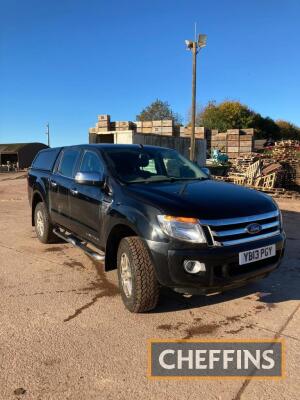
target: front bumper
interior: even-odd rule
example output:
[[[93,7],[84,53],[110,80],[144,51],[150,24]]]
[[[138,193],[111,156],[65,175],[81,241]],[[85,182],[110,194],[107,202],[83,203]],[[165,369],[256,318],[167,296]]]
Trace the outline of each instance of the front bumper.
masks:
[[[168,243],[164,243],[147,241],[156,270],[158,279],[161,284],[172,288],[179,292],[195,294],[205,294],[223,291],[244,285],[250,282],[264,277],[279,266],[284,253],[285,241],[285,234],[282,232],[281,234],[270,238],[233,246],[223,247],[204,247],[180,248],[174,248]],[[239,252],[245,251],[270,245],[276,244],[276,252],[275,256],[255,262],[239,266]],[[196,260],[206,264],[206,272],[195,275],[189,274],[183,269],[183,261],[187,259]]]

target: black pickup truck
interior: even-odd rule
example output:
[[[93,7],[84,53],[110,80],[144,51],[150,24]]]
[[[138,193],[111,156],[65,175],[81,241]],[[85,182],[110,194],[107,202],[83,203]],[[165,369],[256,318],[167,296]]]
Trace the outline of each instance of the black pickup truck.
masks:
[[[280,212],[275,202],[265,194],[235,185],[212,180],[202,169],[172,149],[151,146],[102,144],[98,145],[82,145],[42,150],[37,155],[28,174],[28,192],[32,213],[32,224],[41,243],[50,243],[59,237],[80,248],[96,260],[104,261],[105,271],[117,269],[120,289],[124,305],[132,312],[144,312],[157,307],[160,286],[167,286],[180,293],[201,294],[216,293],[243,285],[249,282],[266,276],[278,266],[284,253],[285,239]]]

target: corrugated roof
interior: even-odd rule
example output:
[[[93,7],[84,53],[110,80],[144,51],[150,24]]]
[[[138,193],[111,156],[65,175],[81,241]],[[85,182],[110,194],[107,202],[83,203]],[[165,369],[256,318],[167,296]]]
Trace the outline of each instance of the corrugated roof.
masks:
[[[11,144],[0,144],[0,153],[9,152],[13,152],[11,153],[17,152],[22,148],[30,144],[31,143],[15,143]]]

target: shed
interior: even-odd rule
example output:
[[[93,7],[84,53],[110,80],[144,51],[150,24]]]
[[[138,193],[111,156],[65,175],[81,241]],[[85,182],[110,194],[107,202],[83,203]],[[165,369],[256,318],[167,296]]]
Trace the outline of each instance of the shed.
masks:
[[[33,143],[22,143],[4,144],[0,144],[0,165],[7,165],[8,161],[11,164],[18,164],[19,169],[29,168],[32,162],[36,155],[39,151],[48,147],[48,146],[42,143],[35,142]]]

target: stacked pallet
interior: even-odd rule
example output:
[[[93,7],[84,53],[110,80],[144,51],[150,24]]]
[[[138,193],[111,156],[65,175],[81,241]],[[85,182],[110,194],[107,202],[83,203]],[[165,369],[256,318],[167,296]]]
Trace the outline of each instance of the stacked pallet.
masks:
[[[274,147],[272,151],[272,158],[273,158],[279,161],[287,161],[290,163],[297,164],[298,160],[297,156],[297,152],[299,149],[299,142],[294,140],[282,140],[284,141],[276,142]]]
[[[245,173],[249,166],[251,165],[260,158],[260,155],[258,153],[254,153],[250,152],[247,154],[243,154],[236,158],[232,163],[232,167],[231,171],[234,172],[241,173]]]
[[[271,157],[278,162],[284,167],[285,173],[284,177],[281,179],[283,180],[282,187],[291,188],[297,185],[297,170],[299,166],[299,160],[297,157],[297,153],[299,150],[299,142],[294,140],[283,140],[285,141],[276,142],[274,147],[272,151]]]
[[[297,170],[299,167],[299,160],[297,159],[298,143],[294,141],[282,141],[275,144],[271,154],[257,154],[253,153],[250,155],[238,157],[233,164],[228,177],[235,183],[252,187],[261,188],[265,190],[270,190],[275,188],[294,189],[297,185]]]
[[[295,185],[299,187],[297,188],[300,188],[300,163],[299,163],[296,165],[295,172],[296,170],[295,175]]]

